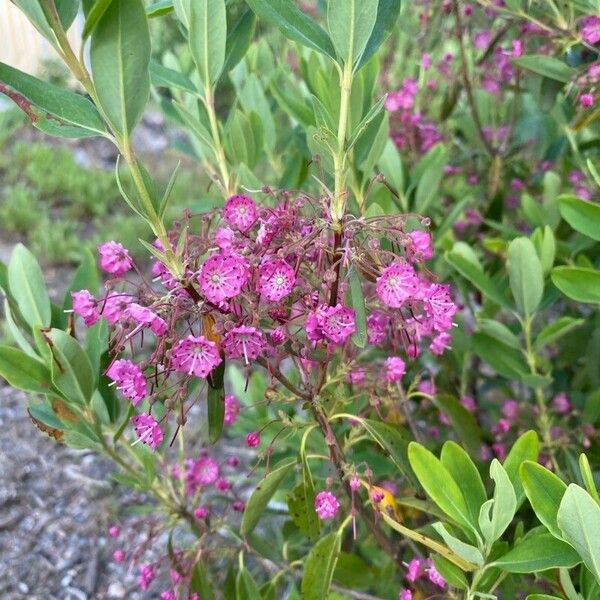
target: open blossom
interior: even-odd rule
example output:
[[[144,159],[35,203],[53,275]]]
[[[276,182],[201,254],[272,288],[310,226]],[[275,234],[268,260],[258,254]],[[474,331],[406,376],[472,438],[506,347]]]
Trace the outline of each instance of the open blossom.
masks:
[[[438,587],[444,589],[446,586],[446,582],[444,579],[434,566],[433,562],[429,558],[427,565],[428,565],[426,570],[429,581]]]
[[[99,307],[101,314],[107,321],[109,323],[113,325],[126,315],[127,309],[133,301],[131,295],[112,292],[107,295],[105,299],[99,303]]]
[[[394,263],[384,269],[381,275],[377,278],[376,291],[379,298],[383,303],[393,308],[400,308],[407,300],[413,296],[417,288],[418,280],[417,276],[413,268],[409,265],[405,264]]]
[[[409,561],[407,567],[406,576],[406,580],[412,583],[416,582],[422,575],[424,570],[424,565],[422,560],[418,558],[414,558]]]
[[[247,232],[254,224],[258,218],[258,211],[256,205],[252,199],[243,195],[235,195],[228,198],[224,205],[223,214],[226,222],[231,226],[235,226],[243,233]]]
[[[438,356],[442,355],[450,346],[452,339],[449,333],[443,332],[434,337],[429,347],[429,350],[433,355]]]
[[[600,17],[595,15],[591,15],[583,18],[579,24],[581,36],[584,42],[591,45],[597,44],[600,40]]]
[[[225,301],[238,296],[241,292],[243,286],[248,279],[250,271],[250,267],[245,259],[234,254],[215,254],[207,259],[202,266],[198,277],[198,281],[202,292],[206,299],[210,302],[218,305]]]
[[[385,364],[385,378],[387,382],[393,383],[398,381],[402,378],[405,373],[405,364],[403,360],[399,357],[394,356],[386,359]]]
[[[224,423],[227,427],[233,425],[236,421],[238,416],[239,408],[239,403],[236,398],[232,395],[225,395],[224,400],[225,408],[224,419]]]
[[[155,449],[160,445],[163,439],[163,433],[155,419],[147,414],[140,414],[131,418],[131,422],[134,427],[136,434],[141,442]]]
[[[320,519],[324,520],[332,518],[337,514],[340,505],[336,497],[331,493],[327,491],[321,491],[315,496],[314,507]]]
[[[390,317],[380,312],[375,311],[367,316],[367,332],[369,344],[376,345],[382,343],[386,337],[386,331],[391,321]]]
[[[132,268],[132,260],[127,250],[120,243],[113,241],[109,241],[100,245],[98,249],[100,256],[100,266],[102,270],[119,278]]]
[[[255,360],[265,348],[266,344],[263,332],[254,327],[244,326],[239,326],[226,333],[223,339],[223,349],[227,358],[233,359],[243,357],[247,365],[249,360]]]
[[[99,320],[100,316],[98,309],[98,303],[91,293],[86,288],[75,292],[71,292],[73,311],[83,319],[86,326],[91,326]]]
[[[336,344],[342,344],[355,332],[355,314],[354,310],[338,304],[334,307],[326,307],[321,314],[321,324],[322,330],[326,337],[332,342]]]
[[[167,330],[167,326],[166,322],[149,308],[140,305],[133,302],[128,305],[125,314],[140,325],[148,325],[156,336],[161,336],[165,334]]]
[[[188,494],[194,494],[198,488],[207,486],[212,484],[219,478],[219,467],[217,462],[211,458],[206,456],[202,456],[196,460],[187,460],[185,466],[185,476],[186,490]]]
[[[291,293],[296,280],[295,270],[284,260],[270,260],[262,264],[259,268],[257,290],[262,296],[271,301],[280,301]]]
[[[116,383],[116,387],[124,396],[130,400],[134,407],[147,395],[147,384],[141,369],[131,361],[122,359],[113,362],[106,374],[111,379]]]
[[[171,364],[176,371],[205,378],[217,366],[222,362],[216,344],[202,336],[196,337],[191,335],[186,338],[181,340],[176,343],[171,352]]]
[[[412,249],[415,253],[419,253],[423,260],[428,260],[432,258],[433,254],[431,235],[427,232],[415,230],[408,234],[412,241]]]
[[[449,286],[442,284],[432,284],[424,293],[424,307],[427,314],[432,320],[433,328],[440,333],[446,331],[452,327],[452,318],[458,309],[452,300],[449,293]]]

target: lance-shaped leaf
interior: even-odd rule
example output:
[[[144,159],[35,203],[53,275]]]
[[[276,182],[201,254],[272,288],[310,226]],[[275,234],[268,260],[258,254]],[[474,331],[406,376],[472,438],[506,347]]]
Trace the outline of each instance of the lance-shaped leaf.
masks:
[[[542,299],[544,288],[543,272],[541,263],[533,244],[528,238],[521,237],[515,239],[510,243],[507,254],[507,265],[512,293],[519,310],[524,317],[528,317],[534,314]]]
[[[575,230],[597,241],[600,241],[600,207],[594,203],[570,196],[562,196],[559,200],[560,214]]]
[[[192,56],[198,68],[202,81],[206,87],[210,87],[218,80],[225,62],[227,31],[226,9],[224,0],[203,0],[199,2],[191,2],[190,7],[189,42]]]
[[[50,373],[46,366],[40,361],[26,354],[20,350],[7,346],[0,346],[0,377],[6,380],[11,387],[28,392],[47,394],[51,391]]]
[[[92,103],[83,96],[43,81],[3,63],[0,63],[0,92],[16,92],[17,96],[11,97],[32,119],[44,119],[43,115],[27,112],[27,106],[22,104],[23,101],[58,119],[60,122],[84,129],[92,135],[105,135],[106,131],[100,115]],[[3,90],[1,85],[5,85],[8,89]],[[56,127],[61,126],[58,121]],[[51,119],[46,118],[51,124]]]
[[[401,0],[379,0],[376,21],[373,30],[362,55],[357,65],[357,69],[360,69],[377,51],[381,45],[390,35],[396,26],[400,12],[401,4]]]
[[[304,573],[301,586],[302,596],[305,600],[322,600],[328,597],[329,590],[341,548],[341,537],[338,533],[333,532],[319,540],[313,548],[306,559],[304,567]]]
[[[256,22],[255,14],[251,10],[247,10],[239,19],[228,34],[226,42],[225,59],[222,74],[228,73],[231,70],[240,62],[245,55],[250,45],[255,30]]]
[[[93,78],[99,103],[115,131],[121,136],[128,136],[142,116],[148,100],[150,87],[149,66],[151,48],[146,13],[141,0],[113,0],[96,25],[91,37],[90,58]]]

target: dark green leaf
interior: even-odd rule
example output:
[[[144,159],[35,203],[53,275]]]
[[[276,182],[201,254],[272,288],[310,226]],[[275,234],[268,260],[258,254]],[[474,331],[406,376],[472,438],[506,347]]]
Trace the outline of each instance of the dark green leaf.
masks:
[[[560,82],[568,82],[576,75],[577,71],[558,59],[551,56],[539,54],[537,55],[527,55],[512,59],[513,64],[520,68],[531,71],[538,74]]]
[[[351,305],[355,312],[355,331],[352,337],[354,344],[359,348],[364,348],[367,343],[367,333],[366,312],[364,296],[362,290],[361,279],[356,271],[352,270],[349,275],[350,291]]]
[[[512,379],[519,378],[527,373],[527,367],[521,353],[513,348],[503,344],[486,334],[477,331],[471,338],[471,343],[473,351],[485,361],[499,374],[507,378]]]
[[[356,68],[359,69],[366,64],[369,60],[377,51],[381,45],[390,35],[396,26],[400,12],[401,4],[401,0],[379,0],[375,25],[362,55]]]
[[[473,456],[477,456],[481,448],[481,433],[474,415],[463,406],[455,397],[448,394],[434,394],[432,401],[436,407],[447,416],[458,437],[468,449]]]
[[[86,40],[108,8],[113,0],[96,0],[88,13],[85,22],[82,34],[82,40]]]
[[[302,591],[302,598],[305,600],[322,600],[328,597],[329,590],[338,558],[340,553],[341,545],[341,537],[336,533],[331,533],[318,541],[309,554],[305,561],[304,570],[301,587]]]
[[[192,81],[184,74],[164,66],[156,61],[152,60],[149,66],[149,70],[152,84],[158,87],[164,87],[169,88],[174,87],[194,94],[198,94],[198,90]]]
[[[565,335],[582,325],[586,321],[583,319],[576,319],[572,317],[564,316],[550,323],[541,330],[534,343],[534,349],[539,351],[546,346],[555,342]]]
[[[220,437],[223,429],[225,408],[224,405],[224,387],[225,359],[223,358],[222,362],[212,371],[208,378],[207,399],[208,427],[209,442],[212,444],[216,443]]]
[[[245,55],[251,43],[254,34],[256,23],[256,18],[254,14],[251,10],[247,10],[241,16],[227,36],[225,55],[225,61],[222,72],[224,74],[232,70],[242,59]]]
[[[159,0],[146,7],[146,13],[149,18],[153,18],[162,16],[166,15],[170,13],[174,10],[173,0]]]

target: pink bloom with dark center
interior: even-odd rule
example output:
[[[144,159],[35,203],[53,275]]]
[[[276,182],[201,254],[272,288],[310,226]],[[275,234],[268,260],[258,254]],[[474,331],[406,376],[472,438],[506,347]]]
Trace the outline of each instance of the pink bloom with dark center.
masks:
[[[296,277],[294,270],[286,261],[279,259],[264,262],[259,268],[259,277],[257,285],[257,291],[263,296],[271,301],[280,301],[291,293],[295,283]]]
[[[164,335],[167,330],[167,323],[153,311],[150,308],[142,306],[132,301],[126,309],[126,315],[140,325],[148,325],[155,335],[160,336]]]
[[[254,327],[244,326],[239,326],[226,333],[223,339],[223,349],[227,358],[232,359],[244,357],[246,365],[251,360],[255,360],[262,352],[266,345],[264,335],[261,331]]]
[[[233,425],[236,421],[238,416],[239,408],[239,403],[237,399],[232,395],[225,395],[224,400],[225,408],[224,419],[224,423],[227,427]]]
[[[109,241],[100,245],[98,249],[100,256],[100,266],[102,270],[119,278],[132,268],[133,262],[127,250],[120,243],[113,241]]]
[[[227,480],[223,478],[220,478],[216,480],[215,484],[215,488],[220,491],[224,492],[230,489],[231,485],[228,480]]]
[[[260,433],[256,432],[252,432],[247,434],[246,439],[246,445],[251,448],[255,448],[259,446],[260,444],[261,439],[260,437]]]
[[[116,387],[124,396],[130,400],[133,406],[137,406],[142,399],[147,396],[147,383],[143,374],[140,368],[130,360],[122,359],[113,362],[105,374],[116,383]]]
[[[160,445],[163,439],[163,434],[158,424],[153,417],[147,414],[140,414],[131,418],[131,422],[134,427],[136,434],[141,442],[155,449]]]
[[[256,205],[252,199],[244,195],[235,195],[228,198],[224,205],[223,214],[226,222],[231,226],[235,226],[243,233],[247,232],[254,225],[258,218],[258,211]]]
[[[324,334],[330,341],[336,344],[342,344],[355,332],[355,314],[354,310],[338,304],[334,307],[327,307],[322,313],[321,320],[321,326]]]
[[[320,519],[324,520],[327,519],[334,518],[338,511],[340,505],[336,497],[331,493],[327,491],[321,491],[315,496],[314,507]]]
[[[393,308],[399,308],[409,299],[414,295],[418,283],[418,279],[414,270],[410,265],[395,263],[384,269],[380,277],[377,278],[376,291],[379,298],[383,303]]]
[[[236,512],[242,513],[245,509],[245,504],[242,500],[237,500],[232,503],[232,509]]]
[[[424,306],[426,314],[432,319],[434,329],[439,332],[443,332],[449,330],[452,326],[452,317],[457,311],[457,306],[452,300],[449,293],[449,286],[442,284],[432,284],[427,290],[424,295]]]
[[[320,304],[316,309],[308,313],[305,322],[305,331],[308,339],[314,342],[321,341],[324,337],[324,333],[322,328],[323,322],[323,314],[328,307],[324,304]]]
[[[415,230],[408,234],[412,241],[412,249],[416,254],[418,253],[423,260],[428,260],[432,258],[433,254],[431,235],[427,232]]]
[[[195,337],[190,335],[186,338],[181,340],[176,343],[171,352],[171,364],[176,371],[205,378],[217,366],[222,362],[216,344],[203,336]]]
[[[235,456],[229,456],[226,461],[227,465],[232,467],[234,468],[238,466],[239,464],[239,459]]]
[[[98,303],[89,291],[84,289],[71,293],[73,312],[83,318],[85,325],[89,327],[98,321],[100,317],[98,309]]]
[[[108,294],[104,300],[99,302],[99,307],[102,317],[104,317],[108,323],[113,325],[126,315],[127,307],[134,301],[130,295],[112,292]]]
[[[367,316],[367,326],[368,342],[373,345],[381,344],[385,339],[386,335],[386,331],[390,323],[390,317],[380,312],[375,311]]]
[[[198,281],[202,292],[208,301],[218,305],[225,301],[238,296],[241,292],[243,285],[247,282],[251,268],[245,259],[234,254],[217,254],[208,258],[201,267]]]
[[[385,378],[389,383],[393,383],[398,381],[402,378],[405,373],[405,364],[401,357],[393,356],[386,359],[384,367],[385,367]]]

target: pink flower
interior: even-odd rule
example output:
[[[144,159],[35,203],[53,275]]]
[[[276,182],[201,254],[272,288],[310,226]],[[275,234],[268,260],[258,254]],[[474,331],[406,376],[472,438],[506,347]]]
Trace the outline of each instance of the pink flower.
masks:
[[[192,460],[186,461],[185,470],[186,493],[193,494],[201,487],[205,487],[214,483],[219,476],[219,464],[213,459],[206,456],[202,456],[196,460]]]
[[[413,600],[412,590],[404,588],[399,591],[399,593],[398,600]]]
[[[226,333],[223,339],[223,349],[227,358],[232,359],[244,357],[246,364],[251,360],[255,360],[262,352],[266,345],[263,333],[254,327],[243,326],[239,326]]]
[[[487,48],[490,42],[491,36],[491,32],[487,30],[483,31],[479,31],[474,37],[473,42],[476,49],[483,50]]]
[[[194,511],[194,517],[200,520],[205,519],[208,515],[209,511],[208,510],[205,506],[198,506]]]
[[[386,331],[390,323],[390,317],[380,312],[372,312],[367,318],[367,324],[368,342],[373,345],[381,344],[385,339],[386,335]]]
[[[415,230],[408,234],[412,241],[412,250],[424,260],[428,260],[432,258],[433,254],[431,235],[427,232]]]
[[[251,448],[255,448],[259,446],[260,444],[261,439],[260,437],[260,433],[256,432],[252,432],[247,434],[246,439],[246,445]]]
[[[100,256],[100,265],[101,269],[110,274],[120,277],[132,268],[132,260],[127,250],[121,244],[114,241],[109,241],[99,246],[98,249]]]
[[[411,266],[403,264],[394,263],[384,269],[380,277],[377,278],[376,291],[379,298],[383,303],[393,308],[400,308],[404,302],[413,296],[416,290],[418,281],[415,271]]]
[[[238,513],[244,512],[245,508],[245,504],[242,500],[237,500],[232,503],[232,509],[236,512],[240,512]]]
[[[360,480],[357,476],[354,476],[350,479],[349,483],[350,489],[354,492],[358,491],[359,488],[360,490],[361,484]]]
[[[85,325],[89,327],[98,321],[100,316],[98,309],[98,304],[96,300],[88,290],[84,289],[75,292],[71,292],[73,311],[78,315],[83,318]]]
[[[257,291],[266,298],[271,301],[280,301],[291,293],[296,280],[295,270],[284,260],[279,259],[265,262],[259,268],[259,277],[257,287]]]
[[[385,364],[385,378],[389,383],[393,383],[398,381],[402,378],[405,373],[405,364],[401,357],[393,356],[386,359]]]
[[[119,549],[118,549],[116,550],[115,550],[112,556],[114,561],[117,563],[121,563],[123,562],[125,558],[125,554],[123,550]]]
[[[138,579],[138,585],[143,591],[147,590],[154,579],[155,575],[152,565],[145,564],[140,566],[140,573]]]
[[[315,496],[314,507],[320,519],[324,520],[332,518],[337,514],[339,507],[339,503],[336,497],[331,493],[327,491],[321,491]]]
[[[131,301],[126,310],[126,315],[140,325],[148,325],[156,336],[161,336],[165,334],[167,330],[167,326],[166,322],[149,308],[145,307]]]
[[[230,489],[231,486],[229,482],[224,478],[218,478],[215,483],[215,488],[220,491],[224,492]]]
[[[502,405],[501,411],[505,418],[510,421],[514,421],[518,417],[519,411],[519,405],[516,401],[508,399],[504,401]]]
[[[130,295],[112,292],[108,294],[104,300],[99,303],[101,314],[107,321],[109,323],[113,325],[117,323],[119,319],[126,315],[127,307],[134,301]]]
[[[234,468],[238,466],[239,464],[239,459],[235,456],[229,456],[226,461],[227,465]]]
[[[109,537],[113,538],[117,538],[119,536],[120,532],[120,528],[117,526],[111,526],[108,531],[108,533]]]
[[[471,396],[463,395],[460,399],[460,403],[470,412],[475,412],[477,409],[477,405],[475,401]]]
[[[160,445],[163,439],[163,434],[158,424],[152,416],[143,413],[142,414],[132,417],[131,422],[134,427],[136,434],[141,442],[155,449]]]
[[[418,558],[414,558],[409,561],[407,567],[406,580],[413,583],[419,579],[423,573],[423,569],[424,565],[422,560]]]
[[[429,581],[438,587],[444,589],[446,586],[446,582],[437,570],[431,560],[428,560],[428,565],[426,570]]]
[[[350,384],[355,385],[359,385],[363,383],[365,379],[366,373],[364,368],[360,367],[356,367],[350,371],[347,375],[346,379]]]
[[[171,364],[176,371],[205,378],[217,366],[222,362],[216,344],[203,336],[195,337],[190,335],[186,338],[177,342],[171,352]]]
[[[221,227],[216,230],[215,235],[215,242],[220,249],[225,252],[231,251],[235,243],[236,234],[231,228],[227,227]]]
[[[321,326],[324,334],[330,341],[336,344],[342,344],[354,333],[355,329],[354,310],[338,304],[334,307],[327,307],[321,314]]]
[[[167,590],[160,593],[160,600],[176,600],[176,596],[174,592]]]
[[[552,401],[552,406],[557,413],[563,415],[568,413],[571,409],[571,404],[565,393],[560,393],[555,395]]]
[[[209,302],[219,305],[224,301],[238,296],[241,292],[243,285],[247,282],[250,272],[250,267],[245,259],[234,254],[217,254],[208,258],[201,267],[198,279],[202,293]]]
[[[224,400],[225,408],[224,419],[224,423],[227,427],[233,425],[236,421],[238,416],[239,408],[239,403],[236,398],[232,395],[225,395]]]
[[[425,291],[423,299],[425,312],[433,320],[433,327],[436,331],[441,332],[448,331],[452,326],[452,317],[458,311],[457,307],[452,300],[449,293],[449,286],[442,284],[433,284]]]
[[[130,400],[133,406],[137,406],[142,399],[147,396],[147,383],[141,370],[138,366],[131,361],[122,359],[113,362],[105,374],[116,383],[116,387],[124,396]]]
[[[228,198],[224,205],[223,214],[226,222],[231,226],[235,226],[243,233],[247,232],[254,224],[258,218],[258,213],[256,205],[252,199],[243,195],[235,195]]]
[[[446,350],[450,348],[452,340],[451,336],[447,333],[443,332],[434,337],[429,347],[430,352],[434,355],[439,356],[443,354]]]
[[[585,108],[587,108],[593,106],[594,102],[594,98],[592,94],[588,93],[584,94],[582,94],[579,99],[580,105]]]
[[[583,17],[580,22],[580,31],[583,41],[591,45],[597,44],[600,40],[600,17],[593,15]]]

